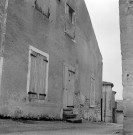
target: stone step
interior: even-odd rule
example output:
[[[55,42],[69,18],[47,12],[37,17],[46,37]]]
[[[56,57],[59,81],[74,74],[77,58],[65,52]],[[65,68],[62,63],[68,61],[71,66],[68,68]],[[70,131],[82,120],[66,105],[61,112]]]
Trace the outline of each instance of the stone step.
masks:
[[[74,109],[74,106],[67,106],[68,109]]]
[[[73,114],[73,110],[69,111],[63,111],[63,115],[69,115]]]
[[[73,111],[73,109],[71,108],[66,108],[62,110],[64,111],[62,112],[69,111]]]
[[[63,114],[63,119],[66,119],[64,120],[68,119],[72,119],[77,117],[77,115],[75,114]]]
[[[74,106],[67,106],[67,108],[72,108],[73,110]]]
[[[74,119],[68,119],[65,121],[72,123],[82,123],[82,119],[76,118],[72,118]]]
[[[73,114],[73,108],[67,108],[63,109],[63,114],[66,115]]]

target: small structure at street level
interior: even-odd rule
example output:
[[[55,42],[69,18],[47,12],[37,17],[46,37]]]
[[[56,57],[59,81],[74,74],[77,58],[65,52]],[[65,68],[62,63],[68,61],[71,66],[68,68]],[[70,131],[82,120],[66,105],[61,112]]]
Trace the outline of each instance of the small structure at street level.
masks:
[[[124,120],[123,124],[124,130],[124,135],[129,135],[133,134],[133,0],[119,0],[120,25],[120,35],[121,45],[122,63],[122,76],[123,92],[123,96],[124,114]]]
[[[101,104],[102,82],[102,58],[91,22],[87,8],[85,4],[84,0],[1,0],[0,3],[0,73],[0,116],[8,116],[16,118],[31,118],[65,119],[71,122],[70,118],[75,120],[75,122],[81,122],[81,119],[87,119],[91,121],[101,121]],[[79,118],[79,120],[75,119]]]
[[[102,121],[107,122],[111,122],[115,123],[116,121],[116,112],[115,114],[116,110],[116,106],[115,97],[116,92],[112,90],[113,86],[114,86],[113,83],[107,82],[103,82],[102,97]]]
[[[117,103],[116,116],[116,123],[123,124],[123,117],[124,119],[123,112],[123,108],[124,110],[123,105],[123,100],[117,100],[116,103]]]

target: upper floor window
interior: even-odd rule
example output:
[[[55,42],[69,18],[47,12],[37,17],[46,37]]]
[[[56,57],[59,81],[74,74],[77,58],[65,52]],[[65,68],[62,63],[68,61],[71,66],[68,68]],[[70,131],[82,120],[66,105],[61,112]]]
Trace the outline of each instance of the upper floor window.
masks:
[[[65,11],[66,15],[65,29],[65,33],[72,39],[75,40],[75,27],[76,29],[75,24],[75,19],[76,21],[75,17],[76,19],[76,14],[75,10],[71,7],[69,3],[66,3],[65,9],[66,13]]]
[[[75,12],[73,8],[67,3],[66,4],[66,14],[68,15],[68,19],[73,25],[75,22]]]
[[[37,9],[37,10],[48,18],[50,17],[50,0],[35,0],[35,9]]]

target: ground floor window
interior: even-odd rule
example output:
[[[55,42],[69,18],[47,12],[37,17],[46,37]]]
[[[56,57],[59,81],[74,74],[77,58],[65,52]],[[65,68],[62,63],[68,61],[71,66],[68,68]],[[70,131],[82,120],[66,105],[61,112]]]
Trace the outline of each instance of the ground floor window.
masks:
[[[91,77],[91,85],[90,98],[90,107],[95,107],[95,79]]]
[[[29,65],[28,82],[28,87],[27,89],[29,96],[30,99],[34,99],[45,100],[47,95],[48,87],[48,75],[49,59],[49,55],[31,46],[30,45],[29,52]]]

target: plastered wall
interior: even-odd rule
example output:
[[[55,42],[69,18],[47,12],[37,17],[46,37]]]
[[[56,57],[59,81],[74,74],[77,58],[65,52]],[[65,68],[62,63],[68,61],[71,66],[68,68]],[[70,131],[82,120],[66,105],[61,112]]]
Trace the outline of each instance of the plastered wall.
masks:
[[[92,75],[95,79],[96,83],[95,87],[95,91],[96,107],[91,109],[90,110],[95,111],[97,115],[97,119],[100,119],[100,111],[102,84],[102,57],[98,47],[98,44],[94,33],[89,15],[87,9],[83,0],[71,0],[69,1],[72,6],[76,12],[76,20],[75,41],[74,41],[64,33],[65,15],[65,0],[63,0],[60,2],[56,0],[50,0],[50,15],[49,19],[34,8],[33,1],[29,0],[12,0],[8,2],[7,14],[6,35],[3,56],[4,57],[2,74],[0,96],[0,113],[6,115],[10,115],[15,117],[22,116],[42,116],[49,115],[52,117],[60,118],[61,109],[63,108],[63,90],[64,86],[63,81],[63,77],[64,63],[68,64],[76,68],[75,87],[75,91],[83,94],[86,100],[89,100],[90,86],[90,79]],[[30,45],[48,54],[49,54],[49,60],[48,87],[47,100],[43,102],[29,102],[28,98],[27,89],[27,82],[29,49],[29,45]],[[89,107],[89,102],[87,106],[89,110]],[[90,114],[95,114],[91,113],[87,112]]]
[[[124,133],[125,135],[129,135],[133,133],[133,97],[133,90],[132,92],[133,86],[133,37],[132,39],[133,31],[133,1],[131,0],[121,0],[119,1],[120,17],[120,30],[121,44],[122,62],[122,75],[123,91],[124,109]]]

